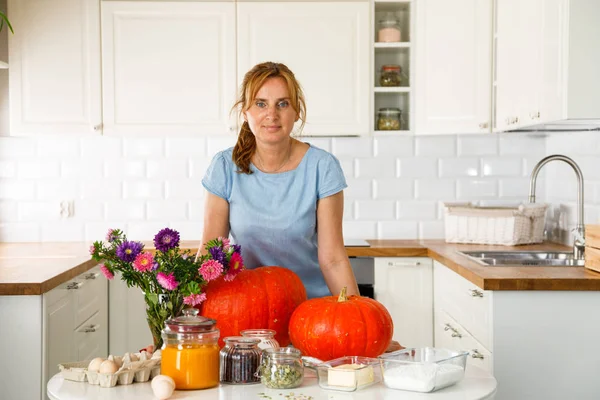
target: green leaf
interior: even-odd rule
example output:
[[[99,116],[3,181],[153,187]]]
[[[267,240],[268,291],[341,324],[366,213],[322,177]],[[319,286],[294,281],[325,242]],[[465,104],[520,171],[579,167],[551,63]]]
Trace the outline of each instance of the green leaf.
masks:
[[[156,306],[158,303],[158,295],[154,293],[146,293],[146,296],[148,300],[152,305]]]

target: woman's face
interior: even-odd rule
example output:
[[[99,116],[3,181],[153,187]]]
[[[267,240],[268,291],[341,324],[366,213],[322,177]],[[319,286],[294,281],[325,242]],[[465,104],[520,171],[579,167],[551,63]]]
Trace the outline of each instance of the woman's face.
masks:
[[[244,118],[249,124],[251,130],[258,141],[272,143],[280,141],[288,138],[294,126],[294,122],[298,120],[298,115],[291,105],[289,95],[288,88],[286,82],[283,78],[268,78],[256,94],[256,98],[252,101],[248,110],[244,112]]]

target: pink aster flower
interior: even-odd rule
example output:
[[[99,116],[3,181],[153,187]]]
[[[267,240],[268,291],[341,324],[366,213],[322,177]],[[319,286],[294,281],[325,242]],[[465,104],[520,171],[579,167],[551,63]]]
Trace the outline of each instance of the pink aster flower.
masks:
[[[103,264],[100,266],[100,270],[105,277],[109,280],[111,280],[114,278],[114,274]]]
[[[177,282],[173,273],[166,274],[162,272],[159,272],[156,277],[156,278],[158,282],[164,289],[169,290],[175,290],[177,287],[179,283]]]
[[[143,252],[139,254],[138,254],[135,259],[133,263],[133,268],[140,272],[146,272],[151,270],[153,266],[153,256],[151,253],[147,252]]]
[[[190,305],[191,306],[195,306],[200,304],[204,301],[206,300],[206,296],[205,292],[200,294],[192,294],[188,296],[184,297],[184,304]]]
[[[92,245],[89,247],[89,251],[90,255],[93,255],[95,251],[95,247],[96,246]]]
[[[223,246],[223,251],[225,251],[229,250],[230,246],[230,240],[227,238],[221,237],[217,238],[222,242]]]
[[[213,260],[206,260],[199,269],[199,274],[208,282],[213,280],[219,277],[223,271],[223,265],[217,261]]]

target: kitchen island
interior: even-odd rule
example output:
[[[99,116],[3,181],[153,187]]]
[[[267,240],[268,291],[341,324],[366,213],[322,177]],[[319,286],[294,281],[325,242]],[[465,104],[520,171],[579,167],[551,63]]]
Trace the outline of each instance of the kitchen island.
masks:
[[[380,383],[355,392],[343,392],[324,390],[318,386],[317,379],[312,371],[307,370],[302,386],[295,389],[281,390],[267,388],[261,384],[249,385],[231,385],[221,384],[218,388],[194,391],[175,391],[171,399],[232,400],[270,399],[277,400],[374,400],[378,399],[385,400],[401,399],[406,400],[422,400],[430,398],[440,400],[460,400],[493,399],[496,388],[496,381],[489,373],[477,368],[467,368],[464,379],[456,385],[428,394],[389,389]],[[104,388],[86,383],[66,381],[58,373],[48,382],[47,393],[51,400],[124,400],[145,400],[154,398],[151,387],[150,382]]]

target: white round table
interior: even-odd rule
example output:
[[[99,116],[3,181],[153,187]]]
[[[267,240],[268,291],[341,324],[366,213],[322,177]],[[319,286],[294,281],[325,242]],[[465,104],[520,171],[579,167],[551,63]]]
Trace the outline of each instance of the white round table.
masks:
[[[170,399],[229,400],[243,400],[264,399],[270,397],[274,400],[281,400],[308,399],[310,395],[313,400],[415,400],[419,399],[454,400],[466,400],[493,399],[497,384],[495,378],[488,373],[476,367],[468,366],[463,380],[456,385],[431,393],[420,393],[390,389],[379,383],[355,392],[343,392],[321,389],[318,385],[317,379],[313,371],[306,370],[305,378],[302,386],[295,389],[282,390],[268,389],[261,384],[247,385],[228,385],[222,384],[218,387],[204,390],[188,391],[175,391]],[[47,394],[51,400],[146,400],[155,399],[149,382],[126,385],[118,385],[112,388],[104,388],[84,382],[65,381],[58,373],[49,380],[47,387]]]

